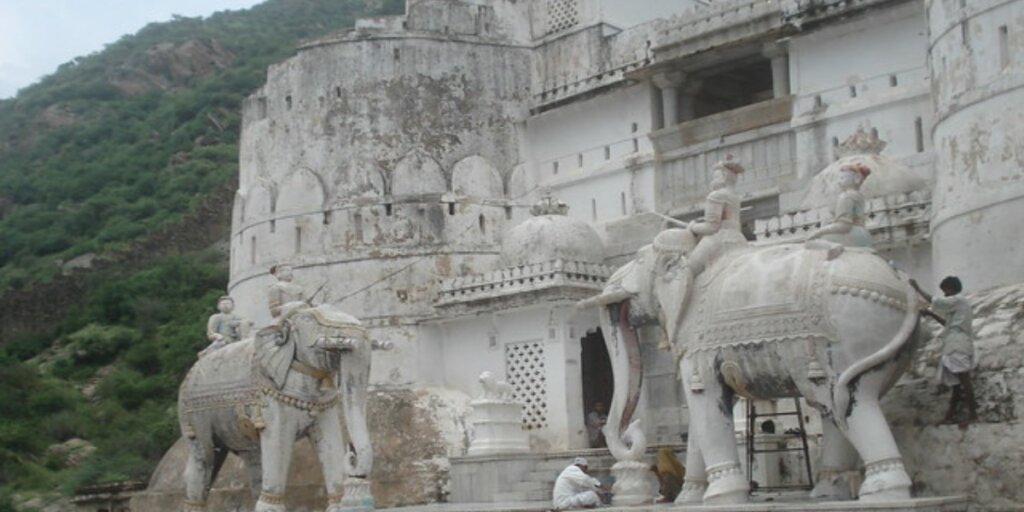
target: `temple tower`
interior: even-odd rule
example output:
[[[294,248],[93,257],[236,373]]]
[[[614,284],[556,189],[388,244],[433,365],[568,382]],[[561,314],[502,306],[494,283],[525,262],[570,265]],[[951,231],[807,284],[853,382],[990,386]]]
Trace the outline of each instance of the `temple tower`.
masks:
[[[1020,212],[1024,207],[1024,85],[1024,2],[1017,0],[936,0],[927,3],[930,37],[930,61],[935,118],[932,136],[937,157],[932,229],[934,267],[939,277],[950,274],[960,275],[968,288],[974,290],[1024,280],[1024,237],[1019,236]]]

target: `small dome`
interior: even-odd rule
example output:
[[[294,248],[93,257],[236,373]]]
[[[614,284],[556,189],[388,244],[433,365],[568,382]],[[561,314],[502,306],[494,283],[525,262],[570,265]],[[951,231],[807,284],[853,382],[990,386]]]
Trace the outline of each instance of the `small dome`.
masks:
[[[868,167],[871,173],[863,183],[860,190],[867,199],[883,196],[920,191],[928,188],[927,180],[916,171],[897,161],[879,154],[886,145],[874,132],[869,133],[860,129],[837,148],[838,159],[818,173],[813,179],[801,205],[802,209],[832,208],[840,191],[839,185],[840,169],[847,164],[861,163]]]
[[[595,229],[586,222],[566,216],[568,208],[565,204],[549,196],[543,199],[530,210],[534,216],[509,230],[504,237],[501,254],[502,264],[508,267],[542,263],[557,260],[564,260],[599,264],[604,262],[605,252],[603,242]]]

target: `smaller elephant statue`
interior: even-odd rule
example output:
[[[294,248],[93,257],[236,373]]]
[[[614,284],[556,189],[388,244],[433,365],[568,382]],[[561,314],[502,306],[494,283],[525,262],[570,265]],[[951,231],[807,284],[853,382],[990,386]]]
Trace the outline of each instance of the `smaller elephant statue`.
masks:
[[[483,392],[482,399],[512,401],[514,394],[514,389],[511,385],[504,381],[498,381],[490,371],[483,371],[479,378]]]
[[[204,511],[210,487],[229,450],[237,454],[246,463],[254,495],[258,494],[256,512],[284,512],[284,494],[294,442],[301,437],[309,437],[316,451],[324,477],[328,503],[326,511],[374,510],[368,479],[373,459],[365,413],[372,343],[358,320],[332,305],[312,306],[304,302],[285,303],[278,321],[249,338],[228,345],[199,359],[188,373],[179,390],[179,422],[189,450],[185,471],[186,511]],[[343,438],[342,416],[349,439]]]

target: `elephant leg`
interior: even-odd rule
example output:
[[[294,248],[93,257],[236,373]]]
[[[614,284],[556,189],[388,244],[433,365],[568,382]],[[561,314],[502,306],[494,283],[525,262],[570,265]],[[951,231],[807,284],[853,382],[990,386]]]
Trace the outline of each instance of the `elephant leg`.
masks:
[[[859,481],[858,460],[857,450],[831,421],[826,420],[822,421],[822,455],[821,464],[815,478],[816,482],[810,496],[814,499],[833,501],[850,500],[854,498],[856,485]]]
[[[344,487],[346,451],[338,411],[330,408],[319,415],[310,432],[310,437],[322,468],[328,500],[327,512],[334,512],[339,510]]]
[[[691,387],[690,378],[698,369],[689,357],[684,357],[680,364],[684,383],[684,389],[690,409],[690,416],[698,421],[691,423],[691,433],[696,425],[697,443],[706,468],[708,486],[703,498],[704,504],[729,504],[744,503],[748,501],[749,485],[740,466],[732,413],[734,393],[723,384],[720,379],[701,375],[705,388],[697,393]]]
[[[188,439],[188,456],[184,472],[184,479],[186,489],[184,507],[185,512],[201,511],[205,509],[205,504],[209,491],[216,466],[216,455],[212,440],[208,435],[201,439],[197,437]]]
[[[707,477],[703,457],[700,451],[695,429],[691,426],[687,441],[686,464],[686,470],[682,489],[675,499],[674,504],[688,504],[701,503],[707,488]]]
[[[884,378],[889,376],[885,371],[876,371],[863,376],[858,383],[851,413],[847,418],[847,428],[845,433],[859,453],[865,465],[865,479],[859,491],[859,499],[863,501],[876,501],[910,499],[911,480],[905,470],[897,445],[879,404],[878,390],[882,388]]]
[[[250,490],[254,498],[258,499],[260,493],[262,489],[262,461],[260,452],[257,450],[238,452],[239,457],[243,460],[250,479]]]
[[[273,401],[267,410],[270,414],[264,414],[268,421],[260,436],[261,449],[262,483],[261,492],[256,507],[256,512],[285,512],[284,497],[297,426],[295,416],[308,414],[304,411],[286,407]]]

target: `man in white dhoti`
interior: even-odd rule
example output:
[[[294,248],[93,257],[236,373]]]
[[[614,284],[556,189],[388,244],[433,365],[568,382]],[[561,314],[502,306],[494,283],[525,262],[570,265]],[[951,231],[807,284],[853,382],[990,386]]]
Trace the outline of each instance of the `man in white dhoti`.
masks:
[[[563,470],[556,479],[553,492],[553,505],[556,511],[596,507],[602,503],[597,491],[601,486],[601,482],[587,474],[588,462],[584,457],[578,457],[573,460],[573,463]]]
[[[972,328],[973,314],[971,304],[959,293],[963,290],[961,281],[956,276],[948,276],[939,285],[945,297],[933,297],[922,290],[916,282],[911,279],[911,283],[920,294],[931,303],[931,311],[943,323],[943,328],[937,337],[941,343],[941,355],[937,376],[940,384],[952,387],[952,395],[943,423],[953,423],[960,404],[965,401],[970,417],[960,422],[960,428],[966,428],[967,424],[977,419],[977,406],[973,391],[970,372],[973,366],[973,333]]]

